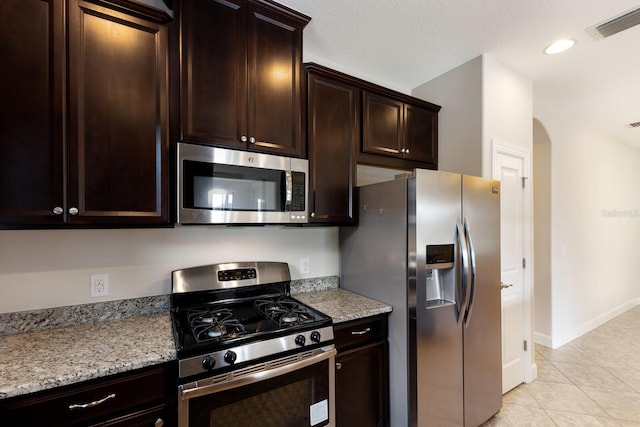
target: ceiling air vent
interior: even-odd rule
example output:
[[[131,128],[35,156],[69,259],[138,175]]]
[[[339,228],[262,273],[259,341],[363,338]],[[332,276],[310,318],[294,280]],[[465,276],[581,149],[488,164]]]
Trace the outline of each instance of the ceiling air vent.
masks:
[[[588,29],[587,30],[591,35],[598,39],[605,38],[640,24],[640,7],[605,22]]]
[[[628,124],[629,127],[636,128],[640,128],[640,122],[636,122]]]

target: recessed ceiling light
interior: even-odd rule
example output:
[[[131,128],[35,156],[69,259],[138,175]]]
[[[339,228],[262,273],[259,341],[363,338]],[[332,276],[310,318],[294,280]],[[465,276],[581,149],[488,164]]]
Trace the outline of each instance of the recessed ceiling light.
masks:
[[[574,46],[576,42],[570,39],[562,39],[556,41],[544,49],[544,53],[550,55],[560,53],[565,51]]]

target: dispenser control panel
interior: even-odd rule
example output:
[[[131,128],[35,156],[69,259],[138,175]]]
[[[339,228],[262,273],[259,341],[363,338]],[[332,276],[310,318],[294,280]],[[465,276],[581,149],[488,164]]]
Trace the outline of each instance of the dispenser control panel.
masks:
[[[454,266],[455,258],[455,248],[454,244],[442,244],[438,245],[426,245],[426,259],[427,269],[436,269],[451,268]]]

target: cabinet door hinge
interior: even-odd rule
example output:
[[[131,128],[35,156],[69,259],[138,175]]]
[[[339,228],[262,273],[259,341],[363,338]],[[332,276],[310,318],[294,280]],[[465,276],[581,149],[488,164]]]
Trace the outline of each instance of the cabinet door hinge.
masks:
[[[528,345],[528,344],[527,340],[524,340],[524,351],[527,351]]]
[[[526,179],[528,179],[528,177],[527,177],[521,177],[522,183],[522,187],[524,190],[525,186]]]
[[[523,269],[526,268],[526,260],[524,257],[522,260],[522,267]]]

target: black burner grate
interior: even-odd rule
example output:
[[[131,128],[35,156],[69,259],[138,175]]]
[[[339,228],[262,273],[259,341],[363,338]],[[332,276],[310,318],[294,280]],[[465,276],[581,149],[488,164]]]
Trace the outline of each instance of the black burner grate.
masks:
[[[287,297],[281,297],[276,299],[258,299],[254,302],[254,306],[270,320],[276,324],[281,328],[296,325],[302,324],[315,321],[314,314],[306,307]]]
[[[217,309],[198,309],[188,310],[187,317],[188,322],[191,327],[195,340],[199,343],[203,343],[222,340],[236,337],[245,333],[245,328],[240,321],[236,318],[231,310],[226,308],[221,308]]]

